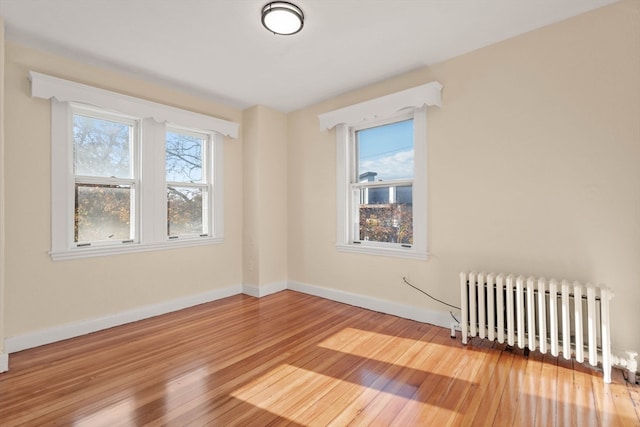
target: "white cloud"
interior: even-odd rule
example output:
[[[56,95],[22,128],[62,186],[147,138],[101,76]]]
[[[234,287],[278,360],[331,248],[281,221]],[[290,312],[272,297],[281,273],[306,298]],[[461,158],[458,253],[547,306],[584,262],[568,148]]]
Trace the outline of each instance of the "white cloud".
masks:
[[[376,180],[387,180],[409,178],[413,178],[413,150],[406,150],[372,160],[362,160],[360,166],[360,173],[369,172],[377,172]]]

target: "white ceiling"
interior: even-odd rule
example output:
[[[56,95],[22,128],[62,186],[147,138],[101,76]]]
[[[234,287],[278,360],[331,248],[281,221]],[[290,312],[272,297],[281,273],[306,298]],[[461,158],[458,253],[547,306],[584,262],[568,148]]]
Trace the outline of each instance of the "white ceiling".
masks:
[[[241,108],[259,104],[288,112],[401,73],[438,62],[611,3],[617,0],[293,0],[305,13],[304,29],[294,36],[275,36],[261,26],[260,11],[269,0],[0,0],[0,14],[4,19],[7,40],[149,80]]]

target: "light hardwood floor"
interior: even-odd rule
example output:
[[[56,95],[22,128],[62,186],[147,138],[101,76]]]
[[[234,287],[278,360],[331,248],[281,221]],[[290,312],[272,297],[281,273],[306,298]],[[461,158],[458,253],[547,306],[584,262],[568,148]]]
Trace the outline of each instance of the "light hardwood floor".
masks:
[[[520,351],[509,352],[486,341],[475,340],[463,347],[459,338],[450,339],[449,330],[286,290],[260,299],[239,295],[192,308],[10,355],[10,372],[0,375],[0,426],[35,425],[112,426],[145,425],[201,426],[218,425],[258,426],[279,425],[304,426],[388,425],[405,426],[640,426],[640,387],[625,385],[620,372],[614,369],[614,383],[603,384],[601,373],[570,362],[533,352],[526,358]]]

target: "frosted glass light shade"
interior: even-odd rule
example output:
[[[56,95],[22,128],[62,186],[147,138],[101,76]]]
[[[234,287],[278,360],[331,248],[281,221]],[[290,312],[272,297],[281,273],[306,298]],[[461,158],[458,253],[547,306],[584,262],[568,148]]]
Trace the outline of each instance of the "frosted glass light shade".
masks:
[[[304,15],[301,9],[292,3],[284,2],[272,2],[265,5],[262,10],[262,22],[263,26],[273,33],[281,35],[291,35],[300,31],[304,24]]]

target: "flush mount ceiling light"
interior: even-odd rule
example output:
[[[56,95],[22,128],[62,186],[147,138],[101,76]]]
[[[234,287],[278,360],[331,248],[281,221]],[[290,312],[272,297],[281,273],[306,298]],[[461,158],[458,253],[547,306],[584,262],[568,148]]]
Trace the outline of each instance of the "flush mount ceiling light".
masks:
[[[280,1],[272,2],[265,5],[262,10],[262,23],[264,27],[274,34],[285,35],[291,35],[300,31],[304,24],[304,15],[301,9],[292,3]]]

